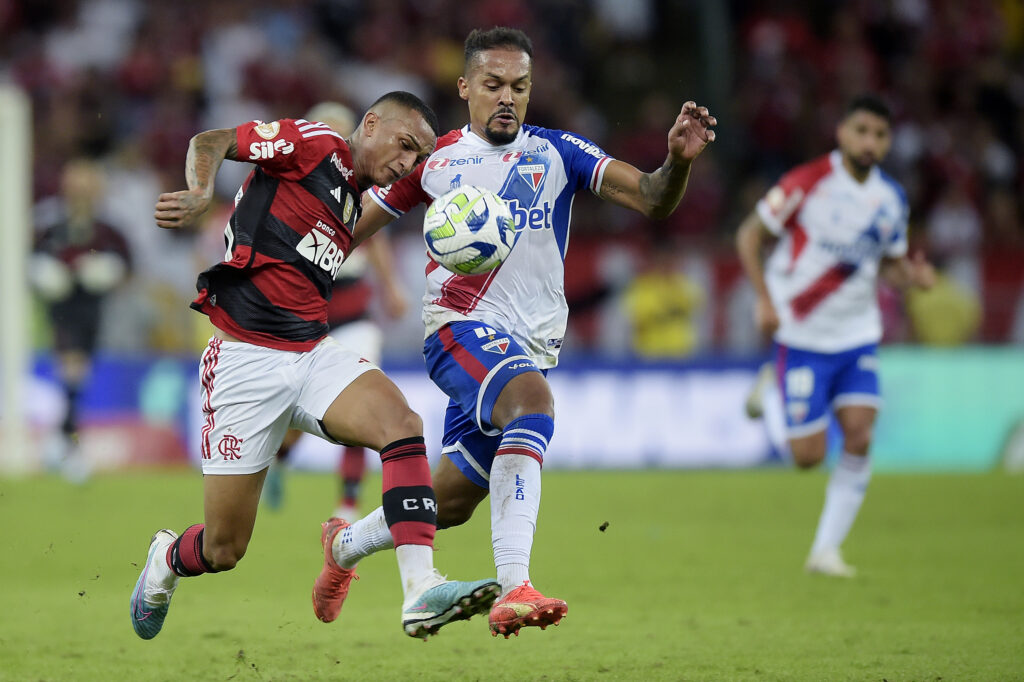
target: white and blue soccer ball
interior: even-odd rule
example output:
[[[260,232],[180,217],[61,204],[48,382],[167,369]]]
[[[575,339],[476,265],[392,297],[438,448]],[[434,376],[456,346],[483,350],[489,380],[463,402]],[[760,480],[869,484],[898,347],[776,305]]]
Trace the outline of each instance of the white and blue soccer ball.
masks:
[[[493,191],[474,186],[462,186],[451,190],[435,199],[427,210],[424,220],[424,235],[427,251],[431,259],[455,274],[474,275],[486,273],[496,268],[508,257],[516,241],[517,234],[513,217],[505,201]]]

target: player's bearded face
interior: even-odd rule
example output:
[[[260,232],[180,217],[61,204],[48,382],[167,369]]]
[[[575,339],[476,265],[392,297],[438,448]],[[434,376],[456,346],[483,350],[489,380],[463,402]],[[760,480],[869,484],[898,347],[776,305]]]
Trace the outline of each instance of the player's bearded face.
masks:
[[[459,95],[469,102],[471,129],[494,144],[503,145],[513,141],[519,133],[529,100],[532,64],[528,55],[516,49],[494,49],[478,53],[469,66],[467,75],[459,79]]]
[[[876,164],[881,162],[887,154],[891,145],[890,124],[886,119],[871,112],[862,110],[853,112],[840,124],[837,135],[841,152],[858,175],[865,175]]]

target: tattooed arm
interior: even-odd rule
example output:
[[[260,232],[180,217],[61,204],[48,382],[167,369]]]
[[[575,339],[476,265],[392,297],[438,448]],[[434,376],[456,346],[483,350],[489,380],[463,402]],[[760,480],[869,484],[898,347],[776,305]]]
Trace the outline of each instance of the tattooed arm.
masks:
[[[206,211],[212,199],[216,174],[224,158],[237,160],[237,147],[235,129],[217,129],[200,133],[191,139],[187,153],[185,173],[188,189],[175,192],[161,194],[155,207],[154,217],[159,228],[179,229],[193,226],[200,215]]]
[[[639,212],[650,218],[663,219],[674,211],[685,191],[692,162],[715,137],[714,127],[717,122],[705,107],[699,107],[692,101],[684,104],[668,134],[668,156],[662,167],[651,173],[643,173],[630,164],[620,161],[610,162],[605,172],[599,193],[602,198]]]

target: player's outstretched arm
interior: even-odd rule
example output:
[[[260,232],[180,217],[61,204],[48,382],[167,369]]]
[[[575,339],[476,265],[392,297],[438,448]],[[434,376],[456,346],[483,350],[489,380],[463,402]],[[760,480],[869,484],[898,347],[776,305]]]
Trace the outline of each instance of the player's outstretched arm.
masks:
[[[198,218],[207,210],[212,199],[216,173],[225,158],[236,159],[237,155],[236,133],[234,129],[216,129],[199,133],[191,139],[187,153],[185,173],[188,189],[175,192],[161,194],[155,207],[154,217],[159,228],[179,229],[193,226]]]
[[[643,173],[630,164],[618,160],[611,162],[605,172],[600,191],[601,197],[614,203],[637,211],[652,219],[663,219],[674,211],[685,191],[692,163],[708,144],[715,139],[714,127],[718,121],[705,108],[689,100],[683,106],[668,134],[668,155],[662,167],[651,173]]]
[[[764,225],[757,213],[753,211],[744,220],[737,231],[736,242],[737,252],[745,273],[755,289],[757,300],[755,311],[755,320],[760,331],[767,335],[773,334],[779,325],[778,316],[770,297],[764,274],[762,253],[765,245],[776,239]]]
[[[931,263],[927,261],[923,253],[919,251],[911,257],[893,258],[884,258],[881,263],[880,276],[891,286],[900,290],[905,290],[911,287],[916,287],[929,290],[935,284],[936,278],[934,267]]]
[[[368,239],[393,220],[393,216],[364,193],[362,201],[362,212],[353,230],[353,238],[350,251],[360,244]]]
[[[395,266],[395,258],[388,234],[384,232],[378,232],[365,241],[363,248],[366,252],[368,261],[373,269],[377,282],[380,286],[381,298],[386,315],[394,319],[400,318],[405,314],[409,304]]]

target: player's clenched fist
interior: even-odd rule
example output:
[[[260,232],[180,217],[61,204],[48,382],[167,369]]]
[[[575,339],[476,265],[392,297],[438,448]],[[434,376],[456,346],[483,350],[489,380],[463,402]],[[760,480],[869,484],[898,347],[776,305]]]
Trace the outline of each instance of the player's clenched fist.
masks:
[[[158,198],[155,208],[154,218],[158,227],[170,229],[177,229],[193,225],[200,215],[206,211],[211,201],[201,189],[162,193]]]

